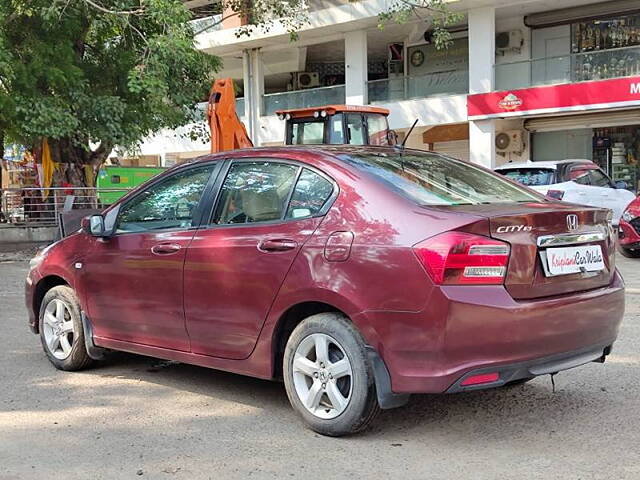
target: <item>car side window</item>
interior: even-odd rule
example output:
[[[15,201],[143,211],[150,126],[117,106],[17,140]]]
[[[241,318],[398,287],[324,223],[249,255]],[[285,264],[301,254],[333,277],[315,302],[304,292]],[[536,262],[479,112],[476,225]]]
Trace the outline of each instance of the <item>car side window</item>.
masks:
[[[311,170],[304,168],[297,182],[288,207],[286,217],[288,219],[295,219],[309,217],[315,215],[320,212],[333,193],[334,186],[329,180]]]
[[[284,210],[300,168],[291,164],[272,162],[239,162],[232,164],[222,186],[213,220],[217,224],[237,224],[263,222],[283,219]]]
[[[590,182],[591,186],[606,187],[612,187],[611,181],[609,179],[603,172],[597,169],[594,169],[589,172]]]
[[[590,185],[590,174],[589,176],[590,169],[585,168],[581,167],[573,167],[569,172],[568,176],[570,181],[573,181],[579,184],[584,185]]]
[[[151,231],[164,229],[189,228],[193,226],[195,212],[214,167],[213,164],[201,167],[194,168],[176,173],[155,184],[151,185],[122,206],[118,215],[116,233],[127,233]]]

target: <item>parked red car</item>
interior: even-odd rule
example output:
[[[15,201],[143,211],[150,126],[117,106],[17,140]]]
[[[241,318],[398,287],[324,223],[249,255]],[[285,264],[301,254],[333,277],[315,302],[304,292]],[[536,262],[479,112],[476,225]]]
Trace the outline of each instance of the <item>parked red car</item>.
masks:
[[[453,393],[522,382],[593,361],[604,361],[616,337],[624,308],[624,285],[614,263],[615,241],[608,210],[556,202],[481,167],[433,153],[384,147],[335,147],[250,149],[214,155],[172,169],[138,188],[103,213],[86,219],[81,231],[53,245],[33,259],[25,290],[31,330],[40,334],[45,353],[57,369],[74,370],[86,367],[110,348],[271,379],[283,379],[290,402],[311,428],[325,435],[341,435],[359,431],[369,424],[379,410],[403,405],[411,393]]]
[[[629,258],[640,258],[640,197],[636,197],[636,199],[629,204],[625,210],[620,221],[618,234],[619,242],[619,250],[622,255]]]

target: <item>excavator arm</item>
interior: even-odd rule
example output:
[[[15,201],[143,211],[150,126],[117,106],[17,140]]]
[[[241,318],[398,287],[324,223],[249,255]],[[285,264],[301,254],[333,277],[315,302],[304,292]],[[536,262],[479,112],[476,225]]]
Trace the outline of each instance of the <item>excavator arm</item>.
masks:
[[[236,104],[235,93],[232,79],[217,79],[212,86],[207,109],[207,118],[210,130],[211,138],[211,153],[253,147],[253,143],[247,133],[244,125],[240,120],[236,111]]]

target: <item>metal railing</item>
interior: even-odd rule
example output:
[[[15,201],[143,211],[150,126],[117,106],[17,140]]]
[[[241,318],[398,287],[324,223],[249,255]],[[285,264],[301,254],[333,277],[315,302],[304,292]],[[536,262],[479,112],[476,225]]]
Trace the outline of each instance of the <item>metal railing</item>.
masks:
[[[497,90],[505,90],[544,85],[589,81],[640,75],[640,46],[633,46],[602,50],[596,50],[559,56],[545,57],[515,62],[495,64],[495,81]]]
[[[123,188],[105,188],[99,189],[91,187],[52,187],[48,189],[32,187],[2,189],[0,199],[0,222],[17,226],[58,226],[60,221],[60,214],[69,210],[101,209],[113,203],[131,189]]]
[[[394,101],[445,95],[466,94],[469,90],[469,75],[467,70],[452,70],[448,71],[436,72],[418,76],[406,76],[368,81],[367,86],[369,103],[383,103]]]
[[[189,23],[195,33],[204,32],[217,31],[222,29],[222,14],[219,14],[210,16],[192,20]]]
[[[302,108],[320,106],[331,104],[343,104],[345,101],[345,85],[335,85],[335,86],[312,88],[302,90],[282,92],[267,94],[263,95],[263,103],[264,115],[273,115],[277,109],[285,109]]]

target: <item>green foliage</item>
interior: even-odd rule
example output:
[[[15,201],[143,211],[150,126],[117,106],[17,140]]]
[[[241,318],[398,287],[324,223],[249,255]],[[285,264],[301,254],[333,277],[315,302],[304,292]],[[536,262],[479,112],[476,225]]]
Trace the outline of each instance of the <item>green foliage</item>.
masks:
[[[133,147],[146,136],[163,128],[175,128],[201,117],[202,112],[195,109],[196,103],[205,100],[215,71],[219,68],[219,59],[194,49],[194,33],[189,23],[191,14],[180,0],[3,0],[0,4],[0,129],[8,138],[28,145],[37,143],[44,136],[52,140],[65,139],[75,146],[88,151],[89,145],[101,143],[107,146]]]
[[[451,10],[448,5],[451,0],[393,0],[387,10],[378,15],[378,28],[383,29],[385,25],[391,22],[400,23],[405,23],[416,18],[424,18],[430,21],[433,34],[433,41],[437,49],[448,48],[452,43],[451,33],[446,28],[463,20],[464,16],[460,13]]]
[[[236,35],[239,37],[252,35],[255,31],[266,32],[270,30],[277,24],[281,25],[288,33],[292,41],[298,40],[298,31],[309,23],[309,8],[307,0],[228,0],[224,2],[228,9],[238,13],[249,20],[248,24],[238,29]]]

